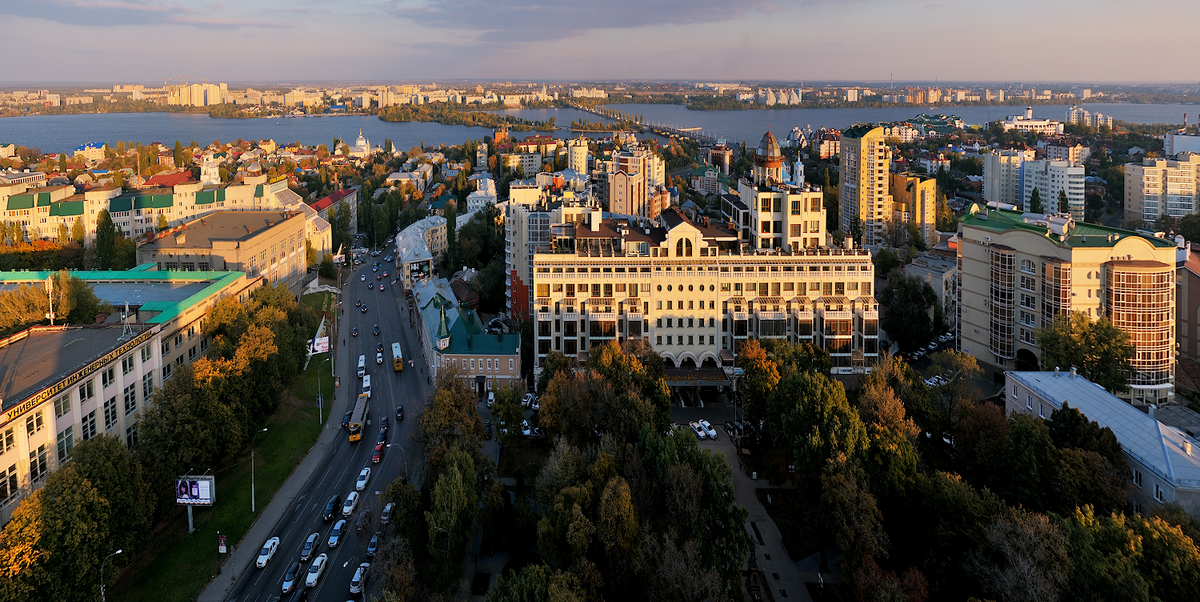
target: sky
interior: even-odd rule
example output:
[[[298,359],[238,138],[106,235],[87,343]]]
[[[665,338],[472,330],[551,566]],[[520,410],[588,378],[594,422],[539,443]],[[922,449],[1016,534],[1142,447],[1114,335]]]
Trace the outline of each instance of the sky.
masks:
[[[1166,24],[1200,21],[1198,0],[1154,0],[1132,3],[1113,0],[337,0],[0,0],[0,38],[6,41],[0,82],[113,82],[154,83],[182,77],[186,81],[423,81],[465,78],[489,80],[744,80],[885,82],[892,76],[898,81],[1097,82],[1200,82],[1200,63],[1172,57],[1195,57],[1194,36],[1181,29],[1172,34]]]

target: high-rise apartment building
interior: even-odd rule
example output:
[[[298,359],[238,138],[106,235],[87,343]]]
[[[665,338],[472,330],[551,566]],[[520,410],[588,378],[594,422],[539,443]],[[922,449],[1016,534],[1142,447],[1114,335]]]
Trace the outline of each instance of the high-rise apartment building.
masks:
[[[578,174],[585,175],[588,173],[588,143],[587,139],[581,136],[580,138],[569,140],[565,143],[568,150],[568,168],[574,171]]]
[[[975,357],[983,367],[994,371],[1038,369],[1040,353],[1036,338],[1037,329],[1048,328],[1057,316],[1080,311],[1095,319],[1104,316],[1130,335],[1136,351],[1127,395],[1136,403],[1168,403],[1174,398],[1176,301],[1175,280],[1176,245],[1170,241],[1125,230],[1079,222],[1064,215],[1036,216],[1005,210],[988,210],[974,206],[960,222],[958,254],[958,349]]]
[[[1124,203],[1126,224],[1139,220],[1153,224],[1162,214],[1177,218],[1196,213],[1200,194],[1200,154],[1182,153],[1179,160],[1152,158],[1144,159],[1142,165],[1128,164],[1124,166],[1125,180]]]
[[[984,156],[983,165],[984,174],[983,197],[988,203],[998,203],[1022,207],[1023,202],[1022,187],[1023,183],[1021,168],[1026,161],[1032,161],[1036,154],[1033,149],[1023,148],[1021,149],[1005,149],[991,151]]]
[[[548,353],[555,350],[582,361],[595,344],[645,338],[671,368],[716,368],[733,365],[736,345],[750,338],[772,338],[810,342],[830,353],[837,373],[845,373],[870,364],[878,355],[878,308],[872,293],[874,273],[870,255],[865,249],[815,248],[798,251],[754,249],[742,243],[737,232],[726,224],[704,219],[692,223],[676,210],[666,210],[655,222],[602,218],[599,210],[585,209],[551,227],[551,244],[535,251],[533,261],[536,374]]]
[[[841,200],[840,229],[848,235],[861,230],[863,244],[870,247],[883,243],[886,224],[890,218],[891,198],[888,179],[891,151],[884,136],[884,128],[870,125],[855,125],[844,131],[841,137],[841,167],[840,196]]]
[[[938,238],[936,229],[937,207],[937,181],[933,179],[925,179],[909,174],[889,174],[889,182],[892,199],[891,214],[890,218],[893,223],[904,224],[916,224],[926,246],[931,248],[937,244]]]
[[[1082,221],[1084,217],[1085,189],[1085,168],[1067,161],[1034,160],[1025,162],[1022,167],[1022,188],[1023,200],[1021,207],[1028,211],[1033,190],[1038,190],[1043,213],[1060,213],[1059,200],[1059,191],[1065,192],[1069,212],[1074,219]]]

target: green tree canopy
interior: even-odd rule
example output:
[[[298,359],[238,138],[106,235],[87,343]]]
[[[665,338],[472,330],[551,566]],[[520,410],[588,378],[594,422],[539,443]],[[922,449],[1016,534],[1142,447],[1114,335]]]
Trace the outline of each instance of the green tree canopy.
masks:
[[[880,290],[879,303],[881,310],[880,326],[892,340],[900,344],[901,348],[907,350],[916,349],[928,343],[936,333],[930,312],[938,298],[929,283],[917,277],[894,272],[889,277],[886,286]]]
[[[112,268],[116,240],[118,236],[117,230],[107,209],[101,209],[97,216],[97,220],[95,244],[96,254],[100,269],[106,270]]]
[[[1073,367],[1086,378],[1115,394],[1127,391],[1135,349],[1128,334],[1115,326],[1104,316],[1095,321],[1082,312],[1071,312],[1070,314],[1057,316],[1050,328],[1037,331],[1037,341],[1041,351],[1040,363],[1044,367],[1054,367],[1064,370]]]
[[[1044,213],[1039,191],[1035,186],[1030,195],[1028,211],[1031,213]]]

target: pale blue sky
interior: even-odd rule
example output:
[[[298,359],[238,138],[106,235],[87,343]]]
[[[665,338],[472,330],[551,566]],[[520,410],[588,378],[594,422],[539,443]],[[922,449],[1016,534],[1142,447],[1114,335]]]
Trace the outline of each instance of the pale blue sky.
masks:
[[[188,81],[372,80],[493,79],[888,80],[997,81],[1200,81],[1193,30],[1200,17],[1198,0],[1119,2],[1115,0],[507,0],[193,0],[0,0],[0,36],[5,42],[0,82],[29,81],[153,82],[182,76]],[[1185,24],[1170,32],[1168,24]]]

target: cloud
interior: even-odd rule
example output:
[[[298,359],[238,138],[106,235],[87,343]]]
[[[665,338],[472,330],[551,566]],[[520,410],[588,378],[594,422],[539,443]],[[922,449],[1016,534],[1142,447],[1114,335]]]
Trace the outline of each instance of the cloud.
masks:
[[[70,25],[92,26],[155,25],[183,25],[209,29],[235,29],[247,27],[273,27],[279,25],[217,17],[212,15],[226,12],[222,5],[213,3],[206,5],[209,10],[203,10],[179,4],[157,0],[39,0],[35,2],[18,0],[0,0],[0,14],[39,19]]]
[[[771,12],[782,6],[813,2],[804,0],[667,0],[648,2],[641,0],[611,0],[600,2],[593,0],[543,0],[539,3],[527,0],[394,0],[387,9],[392,15],[410,20],[420,25],[480,31],[480,41],[533,42],[570,37],[589,30],[641,27],[648,24],[660,25],[689,25],[703,23],[717,23],[741,19],[753,12]]]

